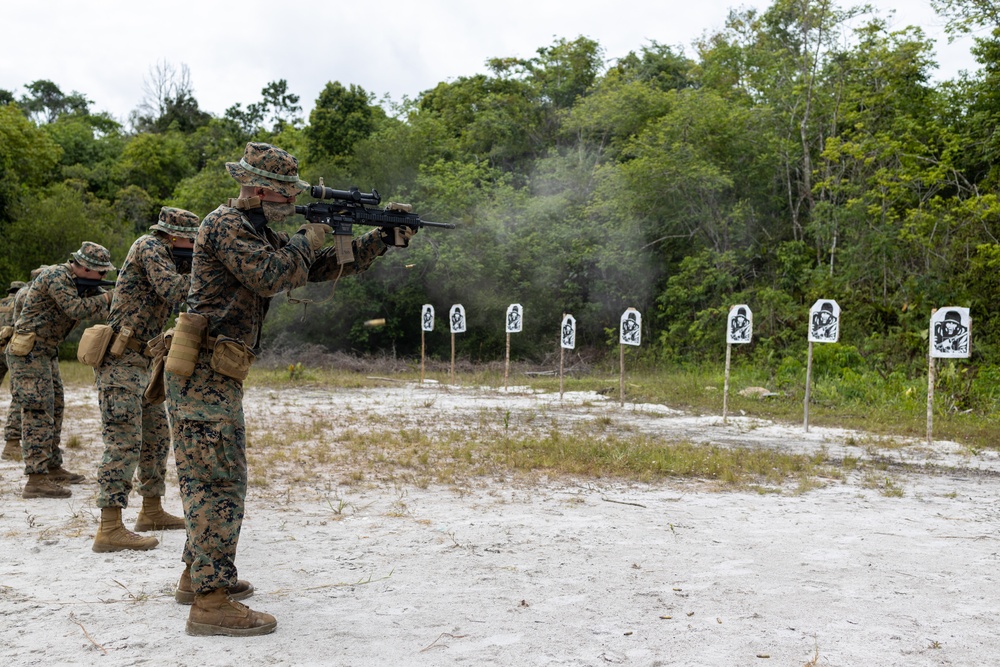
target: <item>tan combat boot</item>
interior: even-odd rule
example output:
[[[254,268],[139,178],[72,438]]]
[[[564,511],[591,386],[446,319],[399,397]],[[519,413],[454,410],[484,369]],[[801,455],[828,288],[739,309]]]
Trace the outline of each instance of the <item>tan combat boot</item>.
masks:
[[[122,522],[121,515],[122,507],[106,507],[101,509],[102,514],[99,529],[95,537],[92,550],[99,553],[112,552],[124,550],[151,550],[159,544],[157,538],[140,536],[126,529]]]
[[[219,635],[241,637],[261,635],[273,632],[277,624],[276,620],[272,615],[260,612],[255,612],[241,603],[230,599],[225,589],[219,588],[206,595],[197,594],[191,607],[186,627],[187,634],[196,636]]]
[[[7,440],[0,458],[7,460],[15,460],[17,461],[22,460],[22,454],[19,440]]]
[[[179,604],[190,605],[194,602],[195,596],[190,573],[190,567],[188,564],[183,571],[177,586],[174,597]],[[236,584],[228,588],[227,591],[230,599],[235,601],[245,599],[253,595],[254,591],[253,585],[244,580],[238,580]]]
[[[142,507],[137,517],[134,530],[140,532],[155,530],[166,530],[185,529],[185,522],[183,518],[172,515],[163,510],[160,497],[143,497]]]
[[[22,493],[22,498],[65,498],[70,497],[72,493],[70,489],[61,486],[49,478],[49,475],[43,474],[28,474],[28,481],[24,487]]]
[[[53,481],[60,484],[77,484],[85,481],[85,476],[71,472],[59,466],[55,468],[50,468],[48,472],[49,478]]]

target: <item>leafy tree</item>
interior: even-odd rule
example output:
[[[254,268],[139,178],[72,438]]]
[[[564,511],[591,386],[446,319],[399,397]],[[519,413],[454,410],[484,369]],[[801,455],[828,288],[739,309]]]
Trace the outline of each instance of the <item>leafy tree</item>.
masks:
[[[0,257],[7,275],[25,279],[30,271],[41,264],[51,264],[66,261],[84,240],[97,242],[109,248],[114,262],[120,263],[132,239],[131,230],[117,224],[114,212],[108,203],[89,194],[79,183],[65,182],[49,186],[35,199],[22,199],[14,211],[13,219],[3,232],[5,241],[0,252]]]
[[[308,154],[311,161],[343,162],[351,156],[354,146],[357,142],[370,136],[376,127],[380,116],[384,118],[384,113],[378,105],[373,105],[370,94],[360,87],[352,83],[348,89],[338,82],[328,82],[317,99],[309,118],[309,124],[304,132],[308,147]]]
[[[265,117],[270,116],[273,124],[273,133],[279,133],[287,126],[296,127],[302,121],[298,115],[303,108],[298,104],[300,97],[287,91],[287,80],[281,79],[270,83],[262,90],[264,113]]]
[[[130,121],[136,132],[164,133],[171,129],[184,133],[190,133],[207,124],[212,116],[208,113],[201,110],[195,98],[189,68],[183,63],[179,71],[171,64],[163,60],[150,68],[149,75],[143,82],[144,96],[138,107],[130,115]]]
[[[20,105],[24,112],[37,123],[51,123],[61,116],[69,114],[88,114],[90,102],[81,94],[74,91],[68,95],[64,94],[56,84],[49,80],[40,79],[26,85],[27,93],[21,97]]]
[[[122,184],[136,185],[158,200],[162,201],[168,198],[177,184],[183,179],[194,174],[194,169],[189,159],[183,138],[177,133],[170,132],[163,134],[139,134],[131,138],[124,147],[120,159],[114,164],[114,177]]]

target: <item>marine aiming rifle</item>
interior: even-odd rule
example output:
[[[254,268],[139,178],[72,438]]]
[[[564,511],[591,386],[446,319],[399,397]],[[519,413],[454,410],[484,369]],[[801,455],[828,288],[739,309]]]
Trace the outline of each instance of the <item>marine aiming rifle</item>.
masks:
[[[353,186],[348,190],[338,190],[325,187],[321,179],[319,185],[310,186],[309,193],[315,199],[330,200],[330,204],[324,201],[295,206],[296,213],[304,216],[309,222],[329,225],[335,238],[337,259],[340,264],[353,263],[354,257],[351,242],[354,223],[396,230],[397,236],[403,227],[415,228],[432,227],[453,229],[457,225],[422,220],[412,209],[412,205],[389,202],[384,208],[378,208],[382,199],[376,189],[366,193]]]

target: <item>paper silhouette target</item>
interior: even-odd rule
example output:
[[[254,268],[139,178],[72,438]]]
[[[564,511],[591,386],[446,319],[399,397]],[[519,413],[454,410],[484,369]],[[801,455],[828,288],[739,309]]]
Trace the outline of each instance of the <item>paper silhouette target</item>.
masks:
[[[971,322],[968,308],[948,307],[937,310],[931,317],[931,357],[936,358],[968,358],[970,354],[970,344]]]
[[[820,299],[810,309],[808,342],[833,343],[839,341],[840,314],[840,306],[834,301]]]
[[[641,343],[641,314],[635,308],[629,308],[622,314],[620,325],[620,344],[625,345],[639,346]]]
[[[729,313],[727,327],[727,343],[732,344],[747,344],[751,342],[752,336],[752,312],[748,306],[742,304],[732,307]]]
[[[451,307],[449,319],[450,321],[450,329],[451,333],[462,333],[466,331],[466,317],[464,308],[461,304],[456,304]]]
[[[506,333],[518,333],[522,331],[523,323],[523,312],[520,304],[512,304],[507,308],[506,325]]]
[[[435,314],[434,307],[430,304],[424,304],[422,308],[421,323],[422,331],[428,332],[433,331]]]
[[[565,315],[562,321],[560,334],[561,348],[566,349],[575,349],[576,324],[575,319],[572,315]]]

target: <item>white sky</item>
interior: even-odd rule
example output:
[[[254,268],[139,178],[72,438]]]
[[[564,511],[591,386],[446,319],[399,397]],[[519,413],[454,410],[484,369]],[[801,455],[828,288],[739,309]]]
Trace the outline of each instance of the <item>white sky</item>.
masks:
[[[287,79],[290,92],[299,95],[306,114],[327,81],[356,84],[377,96],[411,97],[441,82],[485,71],[485,61],[492,57],[530,57],[559,38],[572,40],[581,35],[597,40],[610,60],[638,50],[652,40],[681,48],[693,56],[692,42],[704,33],[722,28],[730,7],[768,7],[771,0],[492,0],[371,0],[361,3],[287,3],[246,0],[240,3],[184,0],[156,4],[133,0],[38,0],[4,4],[0,20],[0,86],[21,96],[24,85],[38,79],[51,79],[66,93],[76,90],[93,101],[93,111],[106,111],[123,121],[143,98],[143,83],[158,62],[188,66],[196,98],[203,109],[220,116],[231,104],[258,102],[261,89],[273,80]],[[949,45],[928,0],[868,0],[884,17],[894,8],[893,29],[915,24],[937,40],[938,79],[950,79],[961,69],[975,70],[968,39]]]

